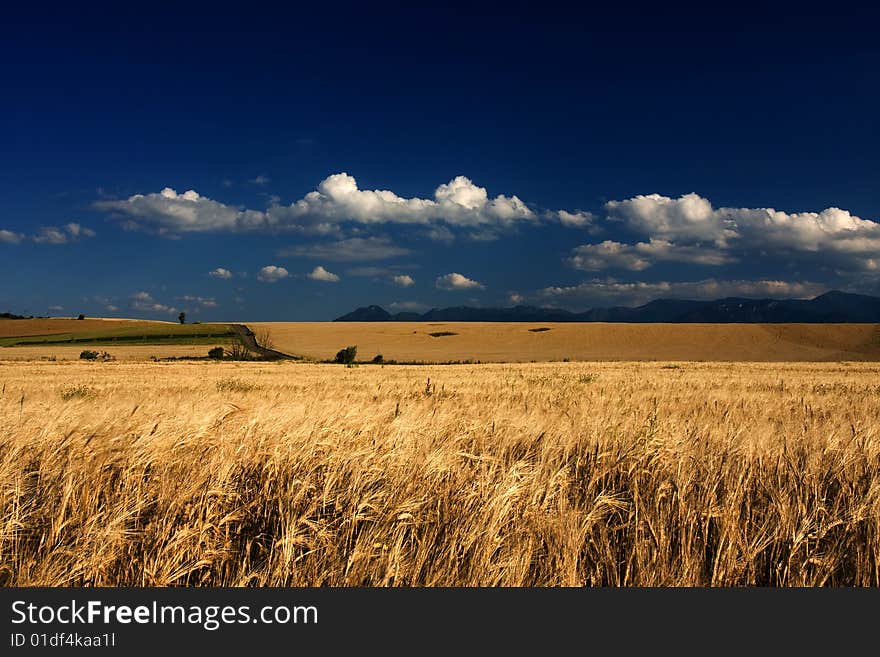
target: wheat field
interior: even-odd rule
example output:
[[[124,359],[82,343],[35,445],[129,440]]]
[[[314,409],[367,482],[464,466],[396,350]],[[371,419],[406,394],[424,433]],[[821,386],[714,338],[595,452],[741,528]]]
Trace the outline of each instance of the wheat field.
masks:
[[[0,583],[7,586],[500,586],[880,586],[880,367],[875,363],[623,363],[595,362],[430,366],[345,366],[297,363],[0,362]]]
[[[248,324],[256,330],[268,330],[276,349],[316,360],[331,359],[340,348],[350,345],[358,346],[358,358],[367,361],[379,353],[387,360],[434,363],[462,361],[483,362],[517,362],[579,360],[660,361],[677,360],[790,362],[795,361],[880,361],[880,324],[694,324],[451,322],[258,322]]]

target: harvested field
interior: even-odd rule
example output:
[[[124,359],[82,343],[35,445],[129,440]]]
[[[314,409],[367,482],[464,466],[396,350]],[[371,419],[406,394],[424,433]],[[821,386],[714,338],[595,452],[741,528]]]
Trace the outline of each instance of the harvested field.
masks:
[[[326,323],[251,323],[251,328],[266,327],[270,332],[276,349],[318,360],[330,359],[343,346],[358,345],[358,360],[367,361],[380,352],[386,360],[429,362],[471,361],[476,362],[513,362],[579,360],[602,360],[789,361],[880,360],[880,326],[873,324],[637,324],[615,323],[488,323],[472,322],[438,323],[381,322],[371,323],[346,322]]]

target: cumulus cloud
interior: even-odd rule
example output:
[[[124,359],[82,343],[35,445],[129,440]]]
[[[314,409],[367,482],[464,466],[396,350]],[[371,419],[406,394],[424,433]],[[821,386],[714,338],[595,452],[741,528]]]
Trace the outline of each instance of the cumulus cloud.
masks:
[[[642,234],[669,240],[682,239],[693,241],[705,241],[722,244],[729,238],[738,236],[735,229],[724,216],[714,211],[709,201],[694,193],[690,193],[675,199],[656,194],[642,195],[622,201],[609,201],[605,206],[612,220],[622,221],[631,229]]]
[[[500,195],[490,199],[485,188],[477,186],[468,178],[460,176],[436,188],[432,199],[402,197],[389,190],[361,190],[354,177],[343,172],[326,177],[319,185],[317,189],[289,206],[276,206],[267,211],[273,222],[281,223],[314,220],[335,223],[348,221],[363,224],[428,224],[434,221],[441,221],[454,226],[510,225],[520,221],[534,220],[536,216],[519,197]]]
[[[132,295],[129,299],[129,307],[133,310],[144,313],[153,313],[174,314],[178,312],[175,307],[161,303],[154,299],[150,293],[145,291],[141,291]],[[111,308],[108,305],[108,310]]]
[[[734,296],[739,297],[772,298],[812,298],[828,290],[823,284],[806,281],[762,280],[719,280],[712,278],[696,281],[677,282],[661,281],[642,281],[626,282],[607,278],[586,281],[577,285],[548,287],[538,291],[537,297],[542,300],[565,301],[587,303],[612,302],[643,303],[657,298],[712,299]]]
[[[490,198],[486,189],[477,185],[465,176],[459,176],[435,188],[433,198],[403,197],[389,190],[360,189],[355,178],[344,171],[324,178],[316,189],[290,205],[274,204],[265,211],[249,210],[227,205],[202,196],[192,189],[181,194],[168,186],[159,193],[137,194],[122,200],[100,200],[94,206],[125,219],[130,227],[147,229],[160,234],[258,229],[298,229],[314,234],[332,234],[338,224],[348,222],[365,225],[392,224],[429,224],[436,222],[465,227],[510,226],[520,222],[537,221],[537,215],[517,196],[498,195]]]
[[[207,273],[211,277],[223,280],[227,280],[232,279],[233,275],[231,271],[223,267],[219,267]]]
[[[274,265],[262,267],[257,275],[257,279],[262,282],[269,283],[273,283],[288,277],[289,273],[286,268]]]
[[[880,250],[880,223],[855,216],[848,211],[833,207],[817,212],[790,213],[769,208],[714,208],[708,200],[691,192],[676,199],[655,194],[638,196],[622,201],[609,201],[605,207],[612,222],[619,222],[633,232],[649,236],[656,248],[653,254],[648,253],[644,244],[629,245],[626,255],[632,256],[629,263],[644,262],[648,266],[658,260],[673,260],[703,264],[724,264],[744,257],[755,258],[770,257],[778,259],[780,255],[803,261],[814,260],[853,271],[874,269],[879,265],[876,255]],[[583,245],[587,256],[599,245]]]
[[[180,233],[242,230],[265,227],[267,222],[264,212],[241,209],[223,204],[200,195],[192,189],[180,194],[172,188],[166,187],[160,193],[136,194],[124,200],[104,200],[95,202],[94,206],[126,219],[126,227],[136,229],[140,228],[149,230],[160,235],[171,235]]]
[[[64,307],[60,305],[50,305],[52,306],[48,306],[48,310],[52,311],[53,312],[58,312],[63,311]]]
[[[322,259],[333,261],[371,261],[388,259],[411,254],[411,250],[395,245],[387,237],[370,237],[364,238],[356,237],[332,242],[318,243],[298,246],[282,250],[278,255],[285,256],[295,256]]]
[[[24,240],[25,236],[23,234],[14,232],[9,230],[0,229],[0,243],[17,244]]]
[[[391,281],[395,284],[401,287],[408,287],[414,285],[415,281],[411,276],[403,274],[399,275],[395,275],[391,277]]]
[[[592,225],[596,218],[593,213],[578,210],[573,212],[569,212],[565,210],[558,210],[555,214],[561,224],[565,226],[579,228],[588,227]]]
[[[307,276],[309,279],[323,282],[338,282],[341,280],[339,276],[327,270],[322,266],[316,266]]]
[[[456,290],[484,289],[484,285],[457,272],[453,272],[446,275],[437,277],[435,281],[435,286],[439,289],[451,291]]]
[[[591,271],[599,271],[611,268],[618,268],[641,272],[659,261],[666,261],[708,265],[720,265],[735,262],[735,258],[711,246],[688,245],[680,246],[666,240],[653,238],[648,242],[629,244],[607,240],[597,244],[582,245],[574,249],[568,263],[576,269]]]
[[[250,183],[262,186],[269,184],[271,180],[268,176],[260,174],[262,175],[258,175],[253,179],[249,180]]]

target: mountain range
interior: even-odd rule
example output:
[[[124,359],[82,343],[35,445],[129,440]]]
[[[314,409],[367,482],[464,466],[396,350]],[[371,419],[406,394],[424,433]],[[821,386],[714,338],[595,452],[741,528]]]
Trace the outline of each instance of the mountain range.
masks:
[[[424,313],[407,312],[391,313],[376,305],[361,307],[334,320],[342,322],[423,321],[492,322],[621,322],[644,323],[880,323],[880,298],[837,291],[831,291],[811,299],[753,299],[733,297],[713,300],[658,299],[637,307],[621,307],[594,308],[577,314],[563,309],[519,305],[508,308],[489,308],[460,306],[432,309]]]

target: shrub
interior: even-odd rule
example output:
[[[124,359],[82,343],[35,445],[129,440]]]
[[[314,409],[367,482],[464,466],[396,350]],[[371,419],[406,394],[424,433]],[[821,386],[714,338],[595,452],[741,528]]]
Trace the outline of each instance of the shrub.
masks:
[[[224,347],[218,346],[209,350],[208,357],[214,359],[223,359],[225,352]]]
[[[85,315],[83,314],[79,314],[77,318],[79,320],[83,320],[85,319]]]
[[[335,358],[335,362],[348,365],[353,363],[355,359],[357,351],[356,345],[346,347],[338,351]]]
[[[378,354],[372,359],[372,363],[376,364],[380,364],[384,362],[384,358],[382,354]]]
[[[89,350],[88,349],[81,352],[79,358],[86,360],[102,360],[106,361],[111,360],[115,360],[115,357],[105,351],[97,352],[99,351]]]

